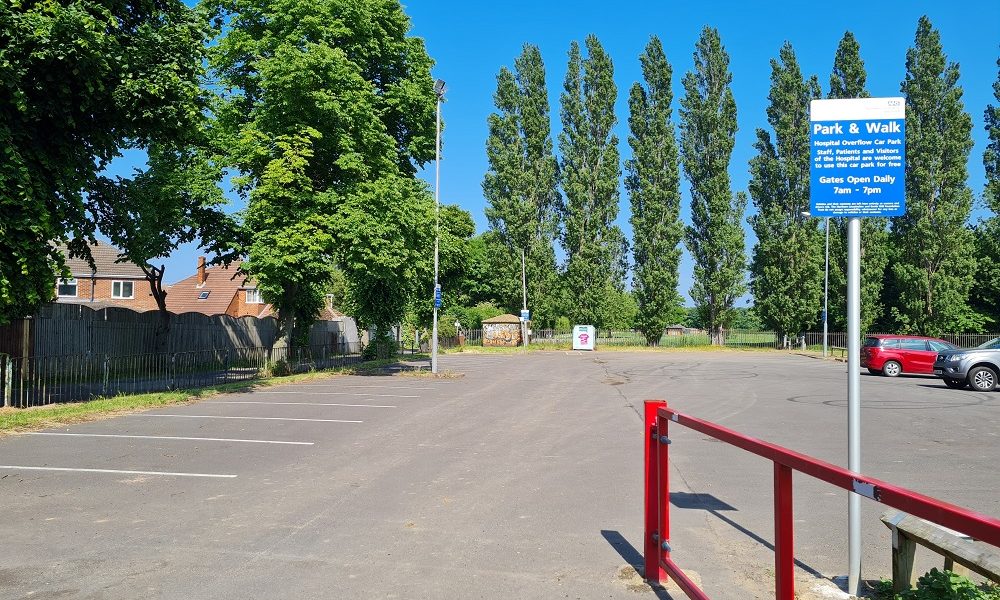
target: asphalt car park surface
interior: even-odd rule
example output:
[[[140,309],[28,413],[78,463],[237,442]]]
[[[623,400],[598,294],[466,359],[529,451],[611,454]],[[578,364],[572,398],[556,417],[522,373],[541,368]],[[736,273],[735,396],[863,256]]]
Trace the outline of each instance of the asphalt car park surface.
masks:
[[[460,380],[377,375],[338,377],[218,396],[205,401],[106,420],[0,439],[0,533],[6,557],[0,567],[0,598],[633,598],[638,591],[624,566],[639,563],[642,544],[642,400],[661,397],[682,411],[841,465],[846,463],[846,365],[780,353],[732,352],[598,353],[443,355],[440,368],[465,373]],[[863,375],[863,469],[867,474],[991,515],[1000,514],[1000,394],[950,389],[932,377],[885,378]],[[675,427],[671,434],[673,557],[717,599],[772,598],[772,465],[691,430]],[[835,577],[846,572],[846,494],[798,474],[795,478],[796,553],[803,576]],[[877,519],[883,507],[863,500],[865,578],[889,574],[889,532]],[[919,554],[918,569],[940,561]]]

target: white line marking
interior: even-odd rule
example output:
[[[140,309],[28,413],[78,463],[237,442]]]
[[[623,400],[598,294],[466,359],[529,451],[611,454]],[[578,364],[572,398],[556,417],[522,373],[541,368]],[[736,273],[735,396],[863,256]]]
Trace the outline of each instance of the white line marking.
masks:
[[[410,398],[418,398],[421,396],[413,395],[379,394],[347,392],[321,392],[299,391],[263,391],[254,393],[273,394],[301,394],[324,395],[345,395],[352,396],[375,397]]]
[[[361,388],[384,389],[407,390],[433,390],[438,388],[432,387],[393,386],[358,385],[337,385],[307,384],[295,385],[295,387],[306,387],[311,388],[315,387],[322,388]]]
[[[203,415],[183,415],[161,414],[140,414],[130,416],[147,417],[191,418],[220,419],[266,420],[285,421],[331,422],[344,423],[363,423],[363,421],[355,420],[319,419],[297,418],[258,417],[242,416],[225,416]]]
[[[234,439],[224,438],[196,437],[164,436],[136,435],[112,434],[63,433],[51,432],[27,432],[23,435],[77,436],[82,437],[100,437],[113,438],[146,439],[181,440],[202,441],[231,442],[269,444],[296,445],[314,445],[314,442],[279,441],[267,440]]]
[[[0,469],[25,470],[52,471],[85,472],[120,474],[153,475],[167,476],[190,477],[219,478],[237,478],[236,474],[213,474],[191,473],[164,472],[150,471],[126,470],[101,469],[79,468],[47,467],[25,466],[0,465]]]
[[[324,403],[298,402],[273,402],[251,401],[210,401],[205,404],[248,404],[271,405],[293,405],[316,406],[358,407],[377,408],[398,408],[394,405],[382,405],[360,404]]]

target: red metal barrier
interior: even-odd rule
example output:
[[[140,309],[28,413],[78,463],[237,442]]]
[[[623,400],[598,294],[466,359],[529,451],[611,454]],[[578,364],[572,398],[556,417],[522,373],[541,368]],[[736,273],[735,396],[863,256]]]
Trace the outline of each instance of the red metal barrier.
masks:
[[[669,539],[669,449],[668,424],[672,421],[773,461],[774,465],[774,491],[776,600],[794,600],[794,564],[792,490],[792,472],[797,471],[985,542],[1000,548],[1000,520],[978,513],[872,478],[862,475],[814,458],[734,431],[716,424],[682,414],[668,407],[665,401],[647,400],[645,404],[645,533],[644,556],[645,578],[652,583],[659,583],[669,576],[692,600],[710,600],[672,561]]]

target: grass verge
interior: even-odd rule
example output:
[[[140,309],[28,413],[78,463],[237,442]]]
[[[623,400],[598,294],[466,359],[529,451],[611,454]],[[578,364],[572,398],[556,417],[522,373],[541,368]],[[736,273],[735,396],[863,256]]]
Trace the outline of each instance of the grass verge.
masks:
[[[661,353],[678,352],[774,352],[779,350],[769,347],[696,345],[697,346],[663,346],[653,347],[642,345],[600,345],[593,353],[612,352],[657,352]],[[570,344],[554,343],[533,343],[526,348],[522,347],[499,347],[465,346],[442,350],[442,354],[520,354],[538,352],[568,352],[573,350]]]
[[[336,375],[369,374],[376,373],[398,362],[395,358],[365,362],[355,365],[320,371],[223,384],[202,388],[176,390],[143,394],[96,398],[85,402],[58,404],[27,408],[0,408],[0,435],[22,431],[36,430],[68,424],[106,419],[120,415],[163,406],[185,404],[226,393],[246,392],[257,388],[303,382]]]

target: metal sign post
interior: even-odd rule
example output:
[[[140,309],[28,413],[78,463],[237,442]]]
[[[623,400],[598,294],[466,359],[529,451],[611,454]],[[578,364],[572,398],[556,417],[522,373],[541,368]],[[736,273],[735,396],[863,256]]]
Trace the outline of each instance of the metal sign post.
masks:
[[[813,100],[810,104],[810,144],[811,148],[810,211],[813,216],[848,218],[848,282],[847,297],[848,339],[848,470],[857,473],[861,472],[860,413],[861,400],[860,377],[860,356],[861,342],[860,311],[861,217],[899,216],[905,214],[905,100],[901,98],[865,98],[856,99]],[[848,592],[857,596],[860,583],[861,549],[860,495],[849,493],[848,516]]]

